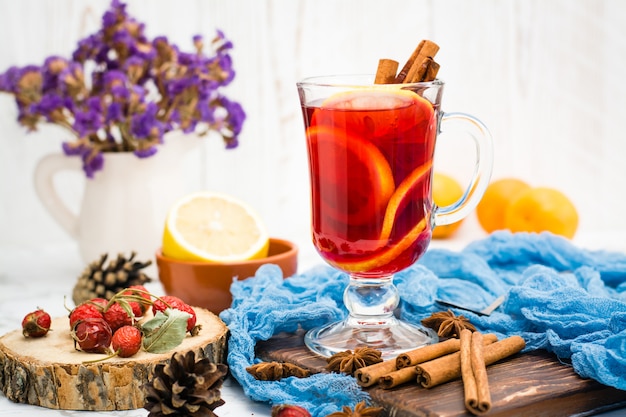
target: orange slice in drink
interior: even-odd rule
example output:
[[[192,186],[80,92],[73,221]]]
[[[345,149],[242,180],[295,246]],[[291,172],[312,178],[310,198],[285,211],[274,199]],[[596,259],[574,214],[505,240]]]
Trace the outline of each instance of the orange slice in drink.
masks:
[[[406,203],[405,199],[409,194],[412,189],[422,182],[425,177],[429,174],[432,166],[432,161],[428,160],[423,164],[412,171],[410,175],[405,178],[392,195],[386,208],[381,233],[379,240],[386,242],[390,236],[395,222],[396,216],[400,208]]]
[[[426,228],[426,218],[423,218],[405,235],[399,241],[389,248],[383,251],[377,253],[366,259],[350,262],[334,263],[337,267],[347,272],[364,272],[381,267],[389,263],[412,245]],[[432,161],[428,161],[417,168],[399,185],[391,197],[386,209],[383,222],[383,227],[378,241],[386,245],[395,223],[396,216],[400,208],[406,203],[405,199],[409,195],[411,190],[423,181],[430,172],[432,165]]]
[[[412,91],[400,89],[396,86],[381,86],[375,89],[369,87],[338,93],[325,100],[312,118],[311,125],[324,125],[348,130],[354,134],[367,138],[397,137],[398,129],[414,127],[416,120],[430,120],[434,112],[432,104]]]
[[[365,85],[365,87],[335,94],[331,96],[323,102],[321,107],[343,110],[361,110],[384,109],[391,109],[406,106],[412,104],[415,100],[420,98],[415,92],[404,89],[400,89],[396,86],[389,86],[374,88]]]
[[[412,245],[416,242],[422,232],[426,231],[426,219],[424,218],[414,226],[402,239],[392,246],[385,250],[378,252],[369,258],[355,261],[333,262],[336,267],[349,273],[354,272],[367,272],[371,270],[379,268],[389,263],[399,256]]]
[[[368,141],[339,129],[322,126],[312,126],[306,132],[310,151],[311,163],[314,170],[313,181],[318,183],[313,188],[318,190],[323,214],[345,224],[357,225],[376,221],[376,216],[381,216],[395,188],[392,171],[388,162],[378,148]]]

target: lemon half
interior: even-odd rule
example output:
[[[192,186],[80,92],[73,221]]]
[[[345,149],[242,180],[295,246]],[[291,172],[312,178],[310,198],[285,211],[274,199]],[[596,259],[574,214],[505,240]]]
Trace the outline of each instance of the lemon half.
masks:
[[[232,262],[259,259],[267,256],[269,247],[269,236],[259,215],[246,203],[228,195],[210,192],[197,192],[189,195],[179,200],[173,205],[168,213],[164,230],[162,251],[165,256],[181,260],[215,262]]]

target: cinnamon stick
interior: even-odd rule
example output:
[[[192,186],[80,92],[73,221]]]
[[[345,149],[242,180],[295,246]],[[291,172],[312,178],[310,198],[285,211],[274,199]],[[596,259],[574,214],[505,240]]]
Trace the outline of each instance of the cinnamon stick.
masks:
[[[416,381],[417,372],[415,366],[409,366],[389,373],[380,377],[379,380],[379,385],[384,389],[390,389],[402,384],[412,381]]]
[[[491,399],[485,361],[483,353],[483,338],[481,333],[477,332],[473,333],[466,329],[461,332],[460,339],[460,353],[461,373],[464,389],[464,402],[467,409],[474,415],[482,415],[488,412],[491,408]]]
[[[431,361],[425,362],[416,366],[417,376],[417,383],[426,388],[431,388],[457,378],[461,376],[461,369],[460,352],[456,352]],[[485,364],[487,366],[507,357],[515,354],[523,349],[526,345],[523,338],[516,336],[512,336],[496,342],[491,338],[489,334],[483,336]]]
[[[410,69],[404,81],[404,83],[420,82],[423,79],[429,65],[429,62],[432,62],[432,58],[428,57],[424,57],[420,59],[421,54]]]
[[[379,62],[375,78],[375,84],[389,84],[394,82],[399,64],[397,61],[390,59],[380,59]]]
[[[460,377],[461,375],[460,352],[456,352],[446,356],[423,363],[416,366],[418,384],[426,388],[430,388]],[[512,355],[522,350],[525,346],[524,340],[518,336],[513,336],[499,341],[495,341],[495,335],[488,334],[483,336],[483,343],[485,346],[483,353],[486,366],[490,365],[502,359]]]
[[[410,69],[417,58],[420,52],[424,45],[425,41],[426,40],[422,40],[415,49],[398,74],[395,79],[395,83],[403,83]]]
[[[401,354],[396,357],[396,369],[378,376],[378,382],[383,389],[389,389],[408,382],[416,380],[417,374],[416,365],[425,362],[438,358],[443,357],[451,353],[458,352],[460,348],[460,339],[452,338],[445,341],[429,345],[407,352]],[[487,339],[493,341],[497,340],[496,335],[489,334]]]
[[[445,341],[429,345],[398,355],[396,359],[396,368],[400,369],[412,366],[458,351],[460,348],[460,341],[456,338],[452,338]]]
[[[368,387],[378,383],[380,378],[385,375],[397,370],[396,367],[396,360],[395,358],[357,369],[354,375],[359,386]]]
[[[431,62],[439,49],[439,46],[435,43],[429,40],[422,40],[412,54],[396,77],[395,82],[398,83],[407,83],[419,81],[423,81],[426,72],[429,64],[429,59]]]
[[[423,80],[421,81],[431,81],[435,80],[440,67],[438,63],[433,60],[431,60],[427,69]]]

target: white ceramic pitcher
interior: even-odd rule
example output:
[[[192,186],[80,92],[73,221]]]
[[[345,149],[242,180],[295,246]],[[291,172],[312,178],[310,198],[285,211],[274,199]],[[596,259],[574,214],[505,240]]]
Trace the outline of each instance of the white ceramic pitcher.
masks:
[[[181,132],[169,132],[156,154],[146,158],[139,158],[132,153],[105,153],[102,171],[97,171],[92,179],[86,178],[83,196],[79,214],[72,212],[56,191],[53,179],[56,174],[65,170],[82,170],[80,158],[67,156],[63,154],[48,154],[37,163],[34,177],[36,193],[45,207],[62,228],[77,240],[82,259],[86,263],[96,260],[106,252],[111,258],[122,252],[127,257],[131,251],[137,252],[137,261],[153,260],[155,252],[161,244],[164,223],[168,210],[173,203],[187,192],[184,186],[181,166],[187,152],[199,144],[201,139],[194,135],[186,135]]]

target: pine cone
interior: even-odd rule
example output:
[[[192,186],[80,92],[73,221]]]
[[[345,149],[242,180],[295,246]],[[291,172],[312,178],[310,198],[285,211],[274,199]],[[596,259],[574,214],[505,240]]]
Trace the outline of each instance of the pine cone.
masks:
[[[220,388],[228,369],[227,365],[212,363],[207,357],[196,361],[194,352],[190,351],[185,354],[174,353],[169,364],[156,364],[153,380],[143,385],[146,401],[144,408],[149,411],[148,417],[181,417],[185,416],[192,417],[217,417],[212,411],[225,403],[221,398]]]
[[[117,259],[111,261],[105,269],[104,265],[109,255],[105,254],[101,255],[100,259],[89,264],[82,273],[77,282],[74,288],[72,297],[75,304],[76,305],[93,298],[102,298],[109,299],[118,292],[132,285],[143,285],[147,282],[151,282],[151,278],[144,274],[141,270],[153,262],[149,260],[145,262],[133,261],[137,253],[133,252],[127,260],[122,254],[118,255]]]

